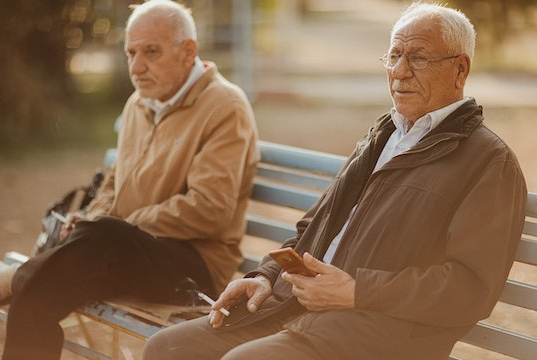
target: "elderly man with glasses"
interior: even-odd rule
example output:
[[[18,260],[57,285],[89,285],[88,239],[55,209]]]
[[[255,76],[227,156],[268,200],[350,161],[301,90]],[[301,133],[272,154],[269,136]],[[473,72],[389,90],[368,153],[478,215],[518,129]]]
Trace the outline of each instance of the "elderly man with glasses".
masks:
[[[472,24],[461,12],[438,5],[417,3],[410,6],[393,27],[388,53],[381,58],[387,74],[394,109],[377,119],[366,137],[360,141],[332,185],[297,225],[298,234],[284,243],[304,257],[304,264],[319,275],[311,277],[283,272],[270,257],[265,257],[256,270],[229,284],[207,317],[180,324],[162,331],[150,338],[144,350],[144,359],[305,359],[428,360],[447,359],[455,343],[479,320],[489,315],[499,297],[511,266],[523,225],[526,196],[525,182],[515,155],[503,141],[484,125],[483,111],[473,98],[465,97],[463,92],[474,52],[475,34]],[[219,310],[227,308],[232,315],[225,317]]]

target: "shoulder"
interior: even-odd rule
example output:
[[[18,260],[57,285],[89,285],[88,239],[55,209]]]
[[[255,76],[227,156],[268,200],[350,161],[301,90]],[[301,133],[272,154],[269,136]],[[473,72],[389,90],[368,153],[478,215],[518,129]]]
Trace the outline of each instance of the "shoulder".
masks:
[[[199,96],[203,98],[210,98],[214,101],[226,103],[228,104],[245,105],[249,106],[249,101],[244,91],[237,85],[228,80],[214,67],[213,72],[210,76],[210,80],[204,90]]]

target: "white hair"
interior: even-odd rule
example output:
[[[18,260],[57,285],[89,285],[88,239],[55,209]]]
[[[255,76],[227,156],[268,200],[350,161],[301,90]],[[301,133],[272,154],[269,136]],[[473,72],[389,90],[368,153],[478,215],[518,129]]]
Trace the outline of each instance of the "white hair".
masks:
[[[191,10],[183,5],[171,0],[149,0],[139,5],[130,6],[133,10],[127,21],[126,29],[128,30],[135,21],[145,15],[158,16],[170,20],[171,24],[175,29],[176,42],[179,43],[189,39],[197,41],[197,35],[195,23],[191,13]]]
[[[392,40],[395,33],[404,26],[412,22],[427,19],[432,19],[439,25],[442,33],[443,40],[448,49],[454,53],[452,55],[465,53],[472,59],[475,51],[476,33],[474,27],[466,15],[459,10],[452,9],[435,3],[428,3],[414,2],[406,9],[394,25],[392,29],[391,36]]]

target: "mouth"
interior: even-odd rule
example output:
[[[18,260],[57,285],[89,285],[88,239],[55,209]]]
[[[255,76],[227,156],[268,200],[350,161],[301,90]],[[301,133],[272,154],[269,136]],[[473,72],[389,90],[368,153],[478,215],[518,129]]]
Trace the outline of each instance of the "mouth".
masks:
[[[147,85],[153,83],[153,80],[149,78],[134,78],[133,81],[136,85],[141,86]]]
[[[393,93],[396,95],[401,96],[405,96],[412,95],[416,93],[416,91],[409,90],[397,89],[393,89]]]

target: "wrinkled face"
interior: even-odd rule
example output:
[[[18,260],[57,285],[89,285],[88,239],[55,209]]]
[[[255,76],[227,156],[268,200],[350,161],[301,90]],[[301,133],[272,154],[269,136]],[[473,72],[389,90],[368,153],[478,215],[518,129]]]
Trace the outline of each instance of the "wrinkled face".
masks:
[[[407,56],[402,56],[393,68],[387,70],[388,78],[392,100],[396,110],[403,115],[412,123],[424,115],[430,112],[462,99],[464,82],[469,70],[469,58],[465,54],[460,57],[428,63],[428,68],[421,70],[412,70],[408,64]],[[420,55],[430,59],[456,55],[449,52],[442,38],[439,26],[430,20],[422,20],[417,22],[412,22],[403,26],[394,33],[389,51],[390,54]],[[461,67],[461,57],[465,64]]]
[[[167,20],[146,16],[134,21],[127,30],[125,44],[125,50],[128,60],[129,73],[131,81],[142,97],[150,98],[165,101],[171,98],[182,86],[188,78],[194,59],[197,54],[197,46],[193,40],[187,40],[179,44],[175,41],[173,28]],[[192,52],[192,46],[196,48]]]

